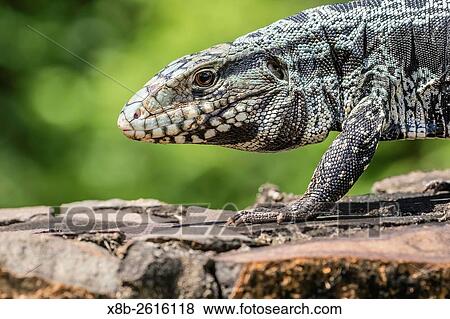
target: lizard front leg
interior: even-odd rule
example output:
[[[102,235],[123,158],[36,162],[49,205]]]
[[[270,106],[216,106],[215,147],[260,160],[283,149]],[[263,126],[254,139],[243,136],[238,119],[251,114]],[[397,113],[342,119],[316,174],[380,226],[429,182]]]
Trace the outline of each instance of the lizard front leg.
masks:
[[[372,159],[379,141],[385,119],[385,100],[378,96],[370,96],[361,100],[344,123],[342,132],[338,136],[323,156],[314,173],[307,191],[300,199],[278,212],[274,212],[269,210],[240,212],[229,220],[228,224],[240,224],[278,222],[294,222],[313,219],[324,209],[345,195],[364,171]]]

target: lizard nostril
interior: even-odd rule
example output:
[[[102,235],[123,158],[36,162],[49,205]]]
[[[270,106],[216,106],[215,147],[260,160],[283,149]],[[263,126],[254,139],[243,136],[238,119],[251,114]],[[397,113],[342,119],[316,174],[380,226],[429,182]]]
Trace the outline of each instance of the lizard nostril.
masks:
[[[141,109],[140,108],[136,110],[133,117],[135,119],[141,118],[140,117],[142,113]]]

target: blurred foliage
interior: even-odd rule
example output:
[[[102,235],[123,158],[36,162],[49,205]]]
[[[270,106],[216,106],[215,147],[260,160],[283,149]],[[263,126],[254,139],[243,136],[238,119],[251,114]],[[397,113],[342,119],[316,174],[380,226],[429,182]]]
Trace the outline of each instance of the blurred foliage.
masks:
[[[74,1],[11,1],[0,1],[0,207],[44,204],[51,205],[83,199],[132,198],[147,197],[175,203],[211,203],[213,207],[220,207],[229,201],[241,208],[251,203],[259,185],[268,182],[279,184],[283,190],[299,193],[304,191],[315,166],[334,135],[324,143],[280,154],[256,154],[206,146],[150,145],[127,140],[116,127],[116,118],[123,104],[155,73],[175,58],[234,38],[304,9],[329,2],[316,0],[188,0]],[[450,152],[443,141],[428,142],[392,142],[382,144],[371,166],[353,189],[353,193],[368,192],[373,181],[383,177],[416,169],[444,168]],[[68,52],[88,60],[94,68]],[[117,80],[132,91],[118,85]]]

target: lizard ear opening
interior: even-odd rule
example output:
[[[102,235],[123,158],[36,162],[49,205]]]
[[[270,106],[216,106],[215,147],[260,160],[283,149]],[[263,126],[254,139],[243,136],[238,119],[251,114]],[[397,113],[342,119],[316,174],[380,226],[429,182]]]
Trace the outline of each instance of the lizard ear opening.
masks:
[[[278,79],[281,80],[285,80],[286,78],[286,74],[284,69],[281,63],[275,59],[273,58],[271,58],[267,63],[267,67],[272,74]]]

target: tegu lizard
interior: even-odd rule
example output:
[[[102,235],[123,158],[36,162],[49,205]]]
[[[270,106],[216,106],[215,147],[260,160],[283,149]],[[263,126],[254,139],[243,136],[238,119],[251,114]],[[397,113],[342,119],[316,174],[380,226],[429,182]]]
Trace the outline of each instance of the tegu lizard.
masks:
[[[118,126],[128,138],[152,143],[203,144],[219,145],[240,150],[256,152],[277,152],[323,141],[332,130],[340,132],[323,156],[314,173],[307,190],[301,198],[280,211],[262,210],[239,212],[229,223],[247,223],[296,221],[314,218],[328,203],[337,201],[348,192],[369,164],[380,141],[407,139],[448,138],[450,129],[450,0],[362,0],[344,4],[328,5],[304,11],[241,37],[230,43],[221,44],[174,61],[152,78],[125,106],[119,115]]]

